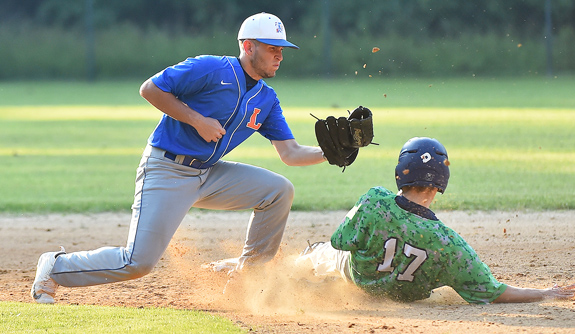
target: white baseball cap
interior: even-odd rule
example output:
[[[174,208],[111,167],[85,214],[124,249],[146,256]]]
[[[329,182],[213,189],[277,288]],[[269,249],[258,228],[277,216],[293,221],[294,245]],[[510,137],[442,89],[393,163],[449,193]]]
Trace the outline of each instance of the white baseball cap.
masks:
[[[253,39],[263,43],[275,46],[287,47],[299,49],[299,47],[288,41],[287,42],[285,28],[281,20],[277,16],[263,12],[251,16],[244,20],[240,28],[238,35],[238,40]]]

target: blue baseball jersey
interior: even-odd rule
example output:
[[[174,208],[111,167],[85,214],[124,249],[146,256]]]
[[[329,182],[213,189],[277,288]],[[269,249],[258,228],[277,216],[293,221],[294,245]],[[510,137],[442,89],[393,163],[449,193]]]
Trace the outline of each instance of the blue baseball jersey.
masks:
[[[151,145],[179,155],[188,155],[200,160],[208,165],[212,165],[244,141],[256,131],[269,140],[282,140],[295,139],[285,119],[276,92],[261,79],[247,92],[245,75],[238,58],[223,56],[198,56],[184,61],[165,69],[151,78],[154,84],[163,91],[171,93],[191,108],[204,116],[217,119],[227,132],[217,143],[205,141],[192,126],[174,119],[165,114],[147,141]]]

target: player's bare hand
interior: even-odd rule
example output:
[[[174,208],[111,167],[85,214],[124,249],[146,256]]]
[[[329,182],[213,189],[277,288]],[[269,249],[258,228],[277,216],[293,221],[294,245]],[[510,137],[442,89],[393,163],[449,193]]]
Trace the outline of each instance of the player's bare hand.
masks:
[[[207,142],[216,142],[224,136],[226,132],[224,128],[223,128],[218,120],[211,118],[207,117],[203,117],[200,122],[195,128],[198,132],[201,137]]]
[[[551,288],[546,289],[546,294],[548,298],[559,299],[570,299],[575,298],[575,284],[563,287],[556,285]]]

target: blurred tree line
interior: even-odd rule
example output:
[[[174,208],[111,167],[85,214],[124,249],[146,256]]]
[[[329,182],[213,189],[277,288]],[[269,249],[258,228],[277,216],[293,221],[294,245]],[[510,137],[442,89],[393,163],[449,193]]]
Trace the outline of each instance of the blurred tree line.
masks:
[[[551,69],[557,73],[575,73],[575,0],[479,0],[471,1],[449,0],[307,0],[283,2],[256,0],[247,1],[229,0],[122,0],[1,0],[0,10],[0,79],[55,78],[117,78],[146,77],[189,56],[201,54],[238,55],[236,35],[241,22],[249,15],[264,11],[278,15],[285,24],[289,39],[300,46],[301,50],[284,52],[284,75],[292,76],[357,75],[361,76],[396,75],[450,76],[455,75],[510,75],[543,74]]]

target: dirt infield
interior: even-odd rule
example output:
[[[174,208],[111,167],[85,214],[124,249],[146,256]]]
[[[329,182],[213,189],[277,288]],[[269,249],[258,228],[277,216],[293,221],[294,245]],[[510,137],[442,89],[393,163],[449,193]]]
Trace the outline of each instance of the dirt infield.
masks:
[[[307,273],[297,272],[292,266],[295,256],[311,241],[327,240],[346,212],[292,212],[279,255],[256,276],[246,273],[231,285],[226,294],[222,293],[227,280],[227,275],[202,266],[215,260],[237,256],[241,250],[249,212],[226,213],[195,211],[187,216],[162,259],[152,273],[138,280],[86,288],[60,288],[55,300],[61,304],[85,304],[142,307],[166,307],[203,310],[229,318],[240,326],[257,333],[531,333],[575,333],[575,301],[551,301],[527,304],[468,305],[450,288],[438,289],[428,300],[407,304],[371,300],[359,291],[337,280],[320,283],[303,280]],[[468,240],[500,281],[522,287],[545,287],[575,283],[575,229],[572,225],[575,211],[555,212],[438,212],[438,217]],[[108,246],[124,246],[128,234],[129,212],[79,215],[0,215],[0,300],[32,302],[28,293],[35,274],[36,261],[42,252],[57,250],[61,244],[70,252]]]

